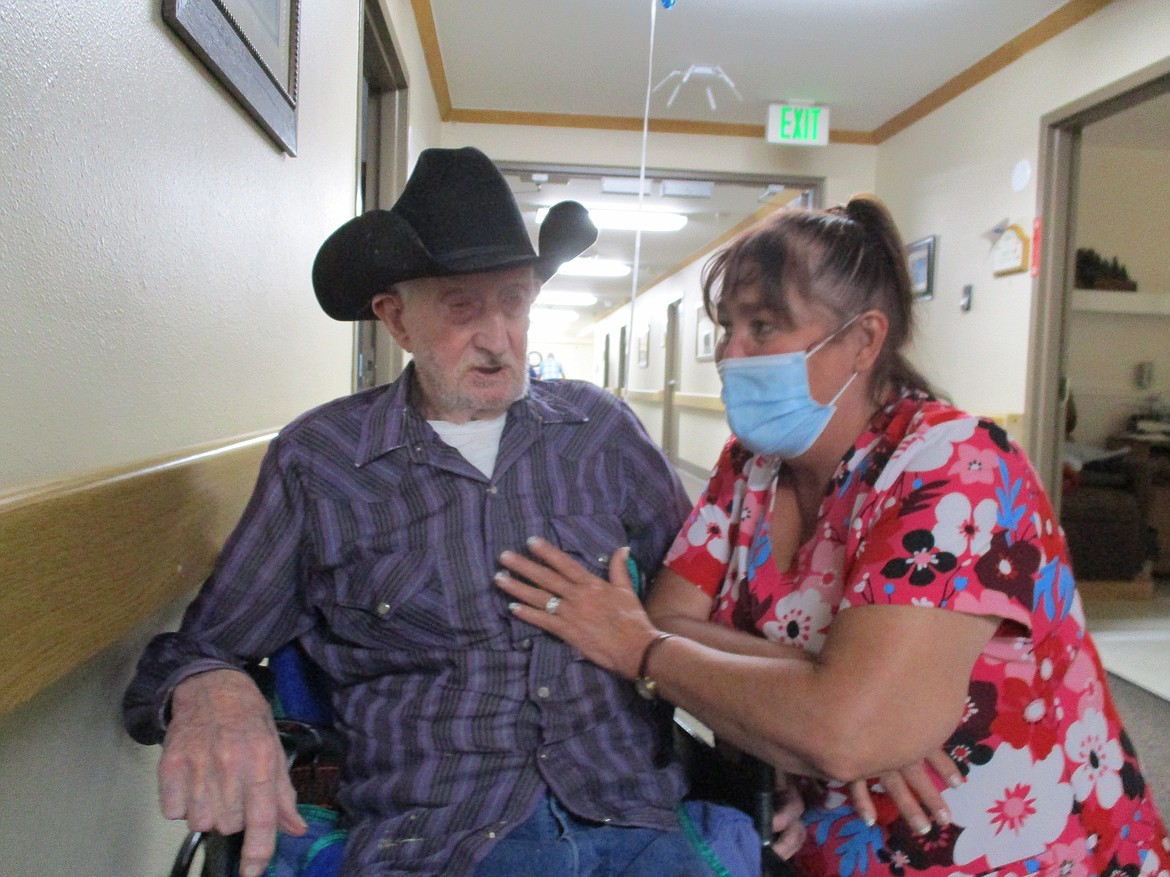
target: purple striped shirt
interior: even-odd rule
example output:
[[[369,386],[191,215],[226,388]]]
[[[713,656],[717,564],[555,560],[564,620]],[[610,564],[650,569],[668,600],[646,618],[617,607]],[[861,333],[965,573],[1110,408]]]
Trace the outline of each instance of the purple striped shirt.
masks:
[[[643,569],[655,570],[690,507],[678,478],[627,407],[604,391],[579,381],[534,382],[529,395],[510,408],[494,473],[490,479],[441,441],[409,401],[412,366],[397,383],[334,401],[302,416],[281,432],[266,455],[253,497],[212,574],[184,617],[180,632],[160,635],[147,648],[125,700],[126,725],[141,742],[157,742],[171,690],[193,672],[257,659],[296,638],[332,680],[332,705],[349,746],[341,802],[353,824],[346,855],[346,874],[469,874],[497,838],[528,816],[546,787],[574,814],[597,822],[678,829],[673,807],[683,792],[684,778],[665,750],[660,710],[637,696],[629,683],[581,658],[572,648],[513,617],[492,580],[501,550],[523,551],[527,536],[545,537],[603,576],[609,553],[627,544]]]

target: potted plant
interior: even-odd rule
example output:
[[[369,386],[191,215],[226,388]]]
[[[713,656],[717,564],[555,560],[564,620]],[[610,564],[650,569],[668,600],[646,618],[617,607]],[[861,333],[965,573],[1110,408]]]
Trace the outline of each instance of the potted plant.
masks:
[[[1092,248],[1079,248],[1076,253],[1075,268],[1075,284],[1078,288],[1102,290],[1129,291],[1136,291],[1137,283],[1130,279],[1126,268],[1115,255],[1111,260],[1103,257]]]

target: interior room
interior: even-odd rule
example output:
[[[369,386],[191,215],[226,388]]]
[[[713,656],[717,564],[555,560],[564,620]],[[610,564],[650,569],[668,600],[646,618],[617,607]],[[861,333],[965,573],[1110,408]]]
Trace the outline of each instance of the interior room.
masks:
[[[6,3],[0,14],[0,195],[0,407],[0,780],[0,842],[6,875],[166,874],[187,828],[159,814],[156,748],[136,745],[122,727],[120,700],[146,642],[176,625],[246,505],[266,447],[301,412],[397,377],[407,359],[380,326],[331,320],[320,311],[311,280],[314,254],[333,229],[362,212],[393,204],[423,149],[477,146],[502,170],[536,240],[539,209],[567,197],[624,218],[656,214],[676,231],[605,229],[584,263],[618,262],[609,278],[557,275],[539,297],[528,344],[538,373],[555,359],[566,378],[591,381],[625,400],[696,498],[729,434],[713,357],[719,333],[699,304],[704,261],[735,233],[784,205],[829,206],[870,191],[886,203],[913,252],[917,333],[910,357],[959,407],[992,419],[1027,451],[1085,566],[1085,612],[1163,815],[1170,815],[1170,412],[1170,98],[1149,93],[1170,82],[1170,2],[1152,0],[920,0],[878,5],[869,0],[587,0],[533,3],[529,0],[164,0],[78,0],[70,4]]]
[[[1170,366],[1170,315],[1161,291],[1170,280],[1170,264],[1163,243],[1170,233],[1161,191],[1170,158],[1170,97],[1153,97],[1083,127],[1074,205],[1077,253],[1083,269],[1075,278],[1067,332],[1068,377],[1075,426],[1068,435],[1062,515],[1074,559],[1084,571],[1081,587],[1097,625],[1097,639],[1107,666],[1128,680],[1168,697],[1166,668],[1170,668],[1170,426],[1170,401],[1166,373]],[[1110,265],[1117,257],[1120,269],[1094,275],[1095,254]]]

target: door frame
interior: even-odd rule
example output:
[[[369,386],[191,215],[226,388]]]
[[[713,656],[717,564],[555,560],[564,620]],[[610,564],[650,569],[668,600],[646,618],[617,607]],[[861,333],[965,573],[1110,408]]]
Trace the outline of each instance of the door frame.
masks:
[[[1081,136],[1084,127],[1170,91],[1170,59],[1166,59],[1131,74],[1043,116],[1040,123],[1040,152],[1038,164],[1037,216],[1040,222],[1040,258],[1032,306],[1029,343],[1029,362],[1025,401],[1026,448],[1040,477],[1053,500],[1059,504],[1065,408],[1068,387],[1067,352],[1071,281],[1074,274],[1076,233],[1075,219]]]
[[[671,302],[667,307],[664,343],[664,362],[661,446],[668,459],[676,463],[678,454],[678,419],[675,407],[675,398],[681,373],[681,307],[684,299],[680,298]]]
[[[402,54],[378,0],[364,0],[361,11],[363,51],[358,83],[358,120],[356,212],[390,207],[405,186],[408,157],[408,75],[400,60]],[[404,353],[378,320],[360,320],[354,322],[351,384],[354,391],[389,382],[398,376],[404,366]]]

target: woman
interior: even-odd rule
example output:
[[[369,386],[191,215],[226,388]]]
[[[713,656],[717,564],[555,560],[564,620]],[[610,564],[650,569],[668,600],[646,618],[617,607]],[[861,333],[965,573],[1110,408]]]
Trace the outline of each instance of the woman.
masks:
[[[499,577],[518,616],[573,643],[595,662],[632,678],[705,721],[718,736],[794,774],[844,781],[902,767],[943,744],[965,779],[940,793],[948,809],[926,834],[915,834],[878,789],[874,825],[862,820],[835,787],[805,783],[807,838],[796,860],[806,874],[1041,874],[1169,874],[1170,846],[1104,682],[1105,675],[1086,629],[1061,530],[1031,465],[1000,428],[938,401],[901,352],[910,339],[912,301],[902,242],[885,208],[873,198],[854,198],[842,209],[782,212],[750,230],[713,258],[704,275],[704,300],[724,328],[718,355],[732,437],[652,590],[645,616],[616,557],[606,583],[545,542],[530,546],[540,564],[511,553],[500,561],[520,578]]]

